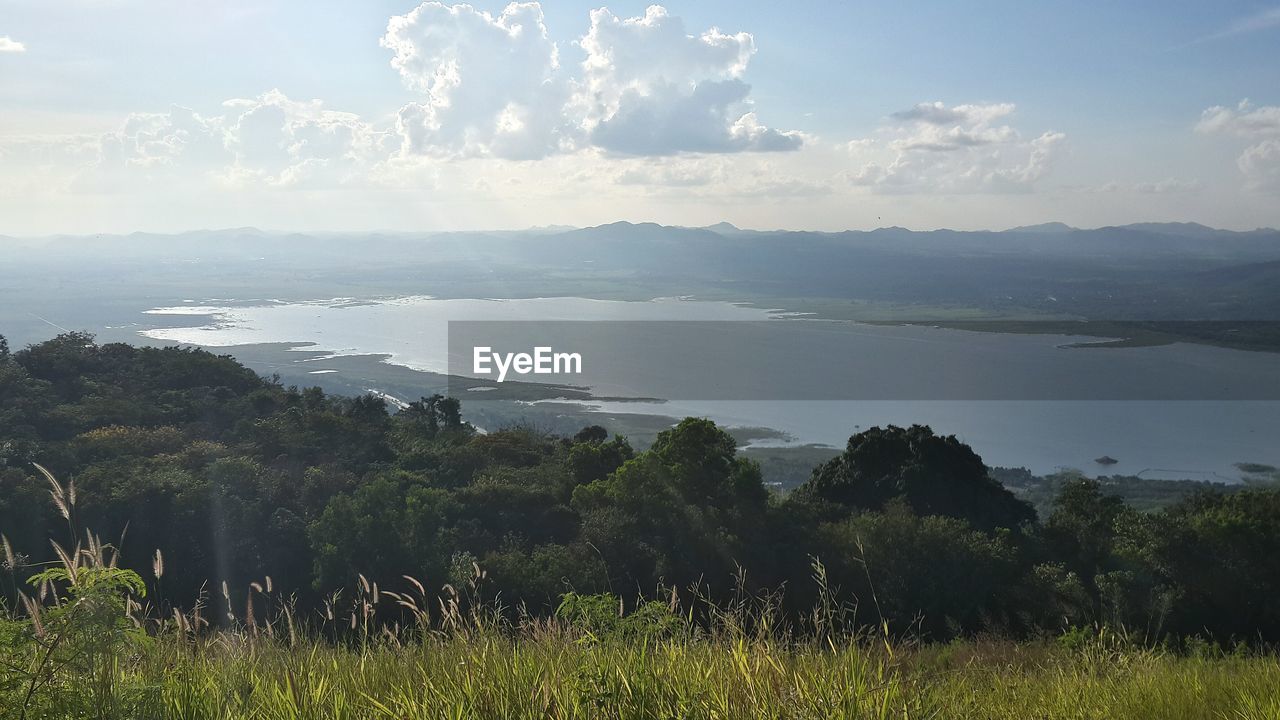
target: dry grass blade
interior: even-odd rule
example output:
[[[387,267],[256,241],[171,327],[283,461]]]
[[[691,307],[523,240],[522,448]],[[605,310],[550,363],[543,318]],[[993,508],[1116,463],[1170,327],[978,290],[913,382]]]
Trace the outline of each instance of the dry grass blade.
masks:
[[[11,572],[17,570],[18,565],[16,556],[8,539],[5,535],[0,534],[0,543],[3,547],[4,559],[4,568]]]
[[[45,630],[42,620],[42,616],[41,605],[23,592],[19,592],[18,595],[20,602],[24,607],[31,621],[36,637],[41,638],[45,637]]]
[[[64,519],[71,520],[71,513],[70,508],[73,503],[69,502],[66,491],[51,472],[46,468],[38,463],[32,463],[35,468],[39,471],[48,482],[50,486],[50,494],[55,506]]]
[[[63,567],[66,571],[70,580],[73,584],[76,582],[78,575],[77,571],[79,567],[79,557],[82,551],[77,547],[71,555],[65,550],[56,541],[50,540],[51,544]]]
[[[425,598],[427,594],[424,585],[412,576],[406,575],[401,576],[411,583],[418,591],[421,597]]]

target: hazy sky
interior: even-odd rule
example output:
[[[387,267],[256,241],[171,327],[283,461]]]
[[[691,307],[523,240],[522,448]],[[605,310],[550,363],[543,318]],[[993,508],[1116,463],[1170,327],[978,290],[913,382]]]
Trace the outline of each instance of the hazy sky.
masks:
[[[511,228],[545,224],[592,224],[624,219],[695,225],[727,220],[746,227],[834,229],[884,226],[994,228],[1054,220],[1085,226],[1152,220],[1191,220],[1234,229],[1280,224],[1280,5],[1224,0],[1209,2],[754,2],[701,0],[646,7],[636,2],[456,5],[375,0],[0,0],[0,234],[162,231],[249,225],[292,230]]]

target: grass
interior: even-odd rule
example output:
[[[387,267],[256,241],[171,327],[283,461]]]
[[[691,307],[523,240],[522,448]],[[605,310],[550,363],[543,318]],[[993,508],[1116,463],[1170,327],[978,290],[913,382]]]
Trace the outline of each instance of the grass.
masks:
[[[932,644],[862,629],[826,584],[824,567],[814,561],[819,600],[811,616],[784,621],[777,595],[738,593],[725,605],[671,591],[669,602],[643,601],[629,610],[617,596],[568,594],[553,617],[535,617],[484,598],[485,571],[474,565],[470,579],[433,591],[408,576],[391,592],[361,576],[353,594],[332,596],[314,616],[304,617],[268,577],[253,584],[236,602],[224,584],[216,611],[204,602],[187,612],[148,605],[146,584],[137,573],[117,568],[116,550],[86,532],[81,543],[34,576],[20,596],[21,612],[0,605],[0,718],[22,720],[89,718],[97,720],[276,720],[649,719],[911,718],[1161,720],[1199,719],[1274,720],[1280,717],[1280,656],[1243,649],[1227,653],[1205,643],[1190,643],[1182,654],[1131,643],[1121,632],[1076,630],[1059,638],[1023,642],[982,638]],[[41,468],[50,482],[52,496],[75,538],[75,493]],[[156,552],[152,572],[154,586],[164,579],[163,556]],[[6,568],[13,569],[16,557],[5,541]]]
[[[977,641],[912,649],[899,654],[870,644],[792,645],[742,637],[649,640],[589,639],[570,630],[545,628],[517,636],[470,632],[405,646],[383,641],[361,648],[316,641],[288,643],[254,640],[244,633],[219,633],[193,642],[161,641],[118,666],[118,685],[129,713],[111,717],[242,719],[257,718],[398,718],[980,718],[1028,720],[1034,718],[1202,718],[1273,719],[1280,716],[1280,665],[1270,657],[1181,657],[1139,649],[1115,653],[1064,649],[1051,645]]]

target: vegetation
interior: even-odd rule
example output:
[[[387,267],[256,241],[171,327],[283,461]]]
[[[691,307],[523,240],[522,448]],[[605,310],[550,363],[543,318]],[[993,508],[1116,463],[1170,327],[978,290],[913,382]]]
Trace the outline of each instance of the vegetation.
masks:
[[[1280,639],[1280,491],[1262,482],[1231,494],[1203,490],[1159,512],[1136,511],[1095,481],[1065,480],[1045,518],[1001,486],[968,446],[923,427],[868,429],[787,496],[770,493],[730,436],[707,420],[685,419],[641,452],[597,427],[564,439],[518,427],[481,435],[465,422],[458,401],[432,395],[391,416],[379,397],[339,398],[261,378],[229,359],[202,351],[99,345],[86,335],[68,334],[14,353],[0,342],[0,522],[4,553],[0,630],[0,707],[17,718],[240,717],[1276,717],[1279,668],[1271,649]]]
[[[1253,487],[1274,486],[1280,477],[1272,478],[1243,471],[1245,482],[1233,483],[1184,479],[1177,480],[1118,475],[1096,477],[1102,493],[1119,497],[1128,506],[1138,511],[1149,512],[1163,510],[1187,501],[1199,494],[1227,494]],[[1040,516],[1045,517],[1052,513],[1058,497],[1065,488],[1088,479],[1079,470],[1064,470],[1045,476],[1035,476],[1025,468],[990,468],[990,474],[1019,498],[1031,504]]]
[[[248,718],[383,719],[424,718],[937,718],[1231,718],[1261,720],[1277,717],[1280,663],[1272,656],[1200,646],[1185,654],[1140,647],[1113,633],[1078,633],[1054,642],[1023,643],[986,639],[927,645],[817,629],[839,625],[840,614],[820,615],[804,636],[788,634],[770,623],[771,604],[743,602],[695,624],[683,608],[654,602],[620,617],[613,596],[574,597],[565,602],[573,608],[552,618],[499,622],[496,608],[460,612],[449,594],[440,620],[372,635],[365,618],[327,620],[311,634],[298,631],[286,604],[280,614],[211,634],[193,632],[190,615],[146,624],[153,637],[147,644],[119,634],[115,661],[95,677],[69,665],[53,666],[41,691],[29,696],[11,692],[2,696],[17,718]],[[408,580],[406,595],[372,589],[360,594],[360,604],[408,605],[417,618],[417,588]]]

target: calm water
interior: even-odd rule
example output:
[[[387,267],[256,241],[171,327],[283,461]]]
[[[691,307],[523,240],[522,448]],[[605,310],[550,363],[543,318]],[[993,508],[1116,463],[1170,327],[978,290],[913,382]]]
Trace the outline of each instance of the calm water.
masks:
[[[1182,344],[1155,348],[1069,350],[1062,345],[1082,339],[1057,336],[988,334],[916,327],[876,327],[775,320],[745,358],[738,345],[717,364],[683,360],[674,368],[671,359],[620,342],[606,360],[588,364],[580,382],[601,394],[673,398],[708,397],[698,391],[733,374],[745,386],[767,373],[770,400],[672,400],[666,403],[598,403],[604,411],[707,416],[725,424],[769,427],[789,433],[796,441],[842,445],[850,433],[874,425],[924,423],[969,442],[990,465],[1025,466],[1040,474],[1069,466],[1089,472],[1141,474],[1145,477],[1238,478],[1235,462],[1280,464],[1275,428],[1280,428],[1280,402],[1244,399],[1276,396],[1280,388],[1280,364],[1275,356]],[[393,363],[424,371],[444,372],[448,367],[447,324],[449,320],[598,320],[631,321],[694,320],[761,320],[776,316],[764,310],[725,303],[667,299],[636,303],[564,297],[515,300],[449,300],[411,297],[368,301],[346,299],[239,307],[190,304],[150,311],[153,320],[182,315],[185,326],[142,331],[150,338],[215,347],[282,341],[337,355],[387,354]],[[868,399],[823,401],[785,399],[823,397],[824,386],[835,396]],[[1092,461],[1105,454],[1121,461],[1103,468]],[[706,341],[708,357],[725,349]],[[714,397],[761,397],[746,391]],[[1146,401],[1141,397],[1196,398]]]

